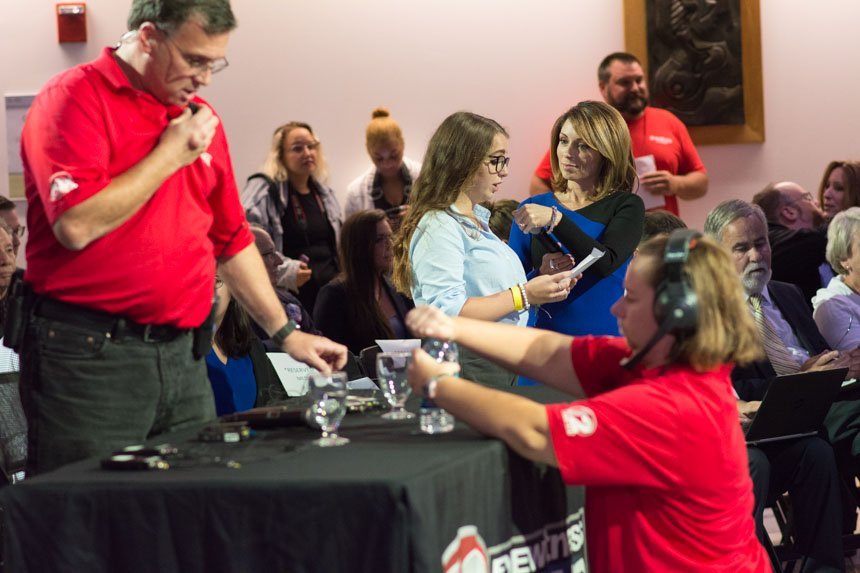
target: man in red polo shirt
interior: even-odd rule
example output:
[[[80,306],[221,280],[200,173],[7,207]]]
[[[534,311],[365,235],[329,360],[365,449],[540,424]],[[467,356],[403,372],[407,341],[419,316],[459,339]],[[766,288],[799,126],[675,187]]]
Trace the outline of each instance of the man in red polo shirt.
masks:
[[[200,354],[193,330],[205,322],[213,300],[216,259],[223,279],[251,315],[290,355],[322,370],[344,366],[345,347],[293,329],[270,285],[239,200],[224,130],[212,109],[196,92],[228,65],[224,58],[229,35],[236,23],[228,0],[134,0],[128,18],[129,32],[94,61],[68,70],[51,79],[34,101],[23,130],[22,147],[30,233],[25,278],[33,292],[22,350],[22,399],[30,425],[29,470],[38,472],[214,417],[214,405],[204,363],[191,357]],[[196,339],[207,339],[212,334],[201,330]]]
[[[649,93],[643,70],[637,58],[630,53],[616,52],[605,57],[598,69],[599,88],[605,101],[617,109],[623,116],[629,128],[634,158],[653,156],[656,170],[640,175],[641,192],[664,196],[666,210],[679,215],[677,198],[688,200],[699,198],[707,192],[708,178],[703,164],[684,124],[669,111],[648,106]],[[530,195],[536,195],[550,190],[552,175],[548,151],[533,175],[530,185]]]

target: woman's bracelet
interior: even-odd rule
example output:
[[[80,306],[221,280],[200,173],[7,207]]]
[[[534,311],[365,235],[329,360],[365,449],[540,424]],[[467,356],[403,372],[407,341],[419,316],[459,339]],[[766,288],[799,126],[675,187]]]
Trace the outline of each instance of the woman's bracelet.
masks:
[[[515,286],[508,289],[511,293],[513,299],[514,307],[515,311],[520,311],[524,309],[524,300],[519,286]]]
[[[520,292],[523,301],[523,305],[522,309],[517,310],[529,310],[531,305],[528,300],[527,296],[525,283],[518,284],[518,289]]]
[[[436,398],[438,381],[443,378],[448,377],[456,377],[456,374],[446,372],[434,375],[425,382],[422,387],[422,391],[423,397],[432,400]]]
[[[561,216],[556,206],[552,206],[552,211],[551,218],[548,224],[545,228],[546,232],[552,233],[554,229],[561,219]]]

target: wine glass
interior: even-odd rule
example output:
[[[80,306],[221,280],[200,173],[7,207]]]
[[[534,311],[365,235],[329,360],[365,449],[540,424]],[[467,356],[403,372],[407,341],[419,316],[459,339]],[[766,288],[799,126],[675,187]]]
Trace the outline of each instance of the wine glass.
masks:
[[[411,361],[411,352],[399,352],[380,352],[377,356],[376,362],[377,366],[377,375],[382,392],[386,399],[392,407],[390,411],[381,416],[386,419],[397,420],[411,419],[415,417],[413,413],[404,410],[404,403],[412,391],[407,379],[407,369]]]
[[[338,446],[348,443],[350,439],[336,435],[338,428],[346,412],[347,388],[347,374],[343,372],[333,372],[330,376],[317,372],[313,372],[309,377],[309,388],[311,400],[310,411],[310,417],[322,430],[322,437],[312,442],[322,447]]]

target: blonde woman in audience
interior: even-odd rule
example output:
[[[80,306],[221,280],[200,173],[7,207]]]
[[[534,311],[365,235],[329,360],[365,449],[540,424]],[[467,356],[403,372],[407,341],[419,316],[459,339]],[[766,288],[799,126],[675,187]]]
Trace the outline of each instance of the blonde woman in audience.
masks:
[[[404,156],[405,143],[400,127],[386,108],[381,107],[374,110],[366,131],[366,148],[373,165],[362,175],[348,185],[344,212],[347,217],[360,210],[371,209],[382,209],[388,215],[395,231],[408,207],[407,202],[413,183],[418,176],[420,169],[419,163]]]
[[[258,224],[270,234],[277,249],[290,259],[280,266],[279,272],[283,275],[311,272],[311,277],[298,288],[298,297],[305,308],[312,312],[318,290],[338,274],[337,245],[342,219],[341,210],[333,191],[323,183],[327,177],[327,167],[320,141],[316,138],[310,125],[300,122],[289,122],[277,128],[273,134],[270,151],[261,172],[250,176],[240,197],[249,222]],[[295,287],[296,279],[281,275],[276,283],[280,286]]]
[[[478,204],[491,199],[508,173],[508,134],[495,120],[466,112],[457,112],[444,120],[430,140],[422,168],[410,198],[410,208],[394,241],[394,284],[399,291],[411,294],[415,303],[435,306],[451,316],[462,316],[525,326],[528,319],[528,307],[562,300],[567,296],[574,282],[568,273],[541,276],[528,281],[514,252],[490,231],[487,223],[489,212]],[[504,386],[511,385],[515,377],[503,369],[466,352],[460,355],[464,375],[486,384]]]
[[[818,198],[819,205],[823,209],[828,220],[832,220],[837,213],[850,207],[860,206],[860,162],[854,161],[832,161],[827,165],[819,187]]]
[[[828,227],[826,257],[832,268],[837,272],[837,276],[831,279],[827,287],[819,290],[812,300],[814,311],[813,316],[819,330],[827,342],[829,347],[834,350],[851,350],[860,347],[860,207],[851,207],[836,214]]]

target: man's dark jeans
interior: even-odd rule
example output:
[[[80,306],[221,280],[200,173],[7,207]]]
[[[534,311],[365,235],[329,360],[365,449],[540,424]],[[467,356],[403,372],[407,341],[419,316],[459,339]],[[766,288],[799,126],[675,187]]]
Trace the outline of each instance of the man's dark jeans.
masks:
[[[125,446],[139,443],[158,434],[196,425],[215,418],[214,400],[203,360],[195,361],[192,356],[192,334],[187,332],[168,342],[146,342],[130,336],[115,340],[108,333],[44,318],[32,317],[27,329],[21,360],[21,398],[28,421],[28,476],[46,472],[68,463],[96,455],[102,455]]]

